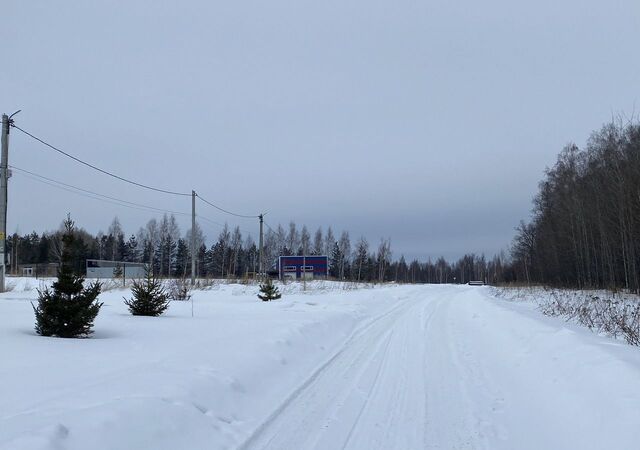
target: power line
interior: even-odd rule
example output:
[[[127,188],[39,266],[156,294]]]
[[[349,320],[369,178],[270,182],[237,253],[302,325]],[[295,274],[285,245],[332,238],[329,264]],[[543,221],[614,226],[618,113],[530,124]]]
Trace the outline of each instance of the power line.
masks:
[[[228,226],[228,224],[222,224],[201,215],[197,214],[196,217],[203,220],[204,221],[222,228],[226,225]],[[252,234],[253,232],[246,230],[242,228],[239,228],[241,232],[248,234]]]
[[[133,181],[110,172],[82,160],[58,148],[12,123],[11,124],[12,127],[17,129],[28,136],[50,148],[69,158],[74,160],[79,163],[112,177],[130,184],[150,190],[167,194],[182,196],[191,196],[191,193],[185,193],[167,190],[154,187]]]
[[[112,204],[142,211],[149,211],[148,209],[139,207],[132,206],[118,202],[86,194],[72,189],[66,188],[62,186],[39,179],[26,174],[21,174],[26,177],[38,182],[69,192],[86,197],[92,199],[101,201]]]
[[[24,176],[33,180],[56,188],[92,199],[102,201],[107,203],[142,211],[161,212],[184,216],[190,216],[192,214],[162,209],[123,200],[101,194],[51,179],[14,166],[8,166],[19,171]],[[224,229],[224,224],[219,223],[201,215],[196,216],[207,224],[212,224]],[[248,235],[253,235],[250,231],[240,228],[242,232]]]
[[[66,152],[25,130],[11,122],[11,126],[17,129],[26,135],[39,142],[51,149],[77,162],[102,173],[124,182],[153,191],[180,196],[190,196],[193,194],[167,190],[154,187],[125,178],[108,171],[100,168]],[[198,194],[195,195],[206,204],[222,212],[236,217],[243,218],[254,219],[259,218],[259,215],[248,215],[236,213],[221,207],[209,201]],[[101,194],[94,193],[89,191],[92,195],[98,195],[109,198]],[[65,184],[54,180],[49,180],[61,184]],[[83,189],[72,186],[74,189],[83,190]],[[37,177],[39,175],[31,173]],[[39,177],[46,179],[46,177]],[[118,199],[116,201],[122,201]]]
[[[203,198],[198,194],[195,195],[202,201],[210,206],[227,214],[242,218],[248,218],[255,219],[259,218],[259,215],[248,215],[238,214],[222,208],[214,204]]]
[[[198,214],[196,214],[196,217],[209,223],[217,226],[221,228],[225,227],[224,226],[224,224],[214,221],[203,216]]]
[[[192,214],[183,212],[169,210],[155,207],[139,203],[132,202],[86,189],[53,179],[13,165],[10,165],[9,167],[34,180],[57,188],[93,199],[103,201],[121,206],[129,207],[133,209],[143,210],[147,210],[183,216],[189,216]],[[226,225],[206,217],[198,214],[197,217],[204,221],[222,228]],[[251,234],[253,232],[240,228],[243,233]]]
[[[264,222],[263,222],[269,230],[275,234],[276,232],[271,228],[273,227],[270,227],[268,223]]]
[[[104,201],[108,203],[114,204],[140,210],[149,210],[157,212],[169,213],[176,215],[190,216],[191,214],[187,213],[163,209],[139,203],[132,202],[114,197],[102,194],[53,179],[12,165],[9,166],[9,167],[20,172],[29,178],[60,189],[97,200]]]

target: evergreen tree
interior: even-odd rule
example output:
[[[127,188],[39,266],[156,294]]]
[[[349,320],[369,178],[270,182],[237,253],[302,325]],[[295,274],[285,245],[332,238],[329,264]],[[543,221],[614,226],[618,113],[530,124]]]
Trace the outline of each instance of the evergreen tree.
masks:
[[[138,242],[136,236],[132,234],[128,240],[126,244],[125,250],[125,254],[123,258],[125,261],[134,262],[138,262],[140,257],[139,253]]]
[[[361,237],[356,246],[355,254],[354,259],[354,270],[355,274],[354,278],[358,281],[365,279],[367,279],[368,271],[367,263],[368,255],[368,247],[369,245],[367,241],[364,237]]]
[[[64,233],[62,239],[63,247],[61,257],[61,264],[58,272],[57,281],[53,283],[52,289],[46,288],[39,292],[38,306],[33,306],[36,318],[35,330],[39,334],[45,336],[56,336],[70,338],[91,335],[93,324],[102,304],[96,301],[102,287],[97,281],[84,288],[84,278],[74,272],[73,268],[74,228],[74,223],[68,216],[64,223]]]
[[[113,278],[122,278],[124,274],[122,265],[118,263],[117,263],[113,271]]]
[[[38,246],[38,258],[36,262],[44,263],[45,262],[49,262],[50,258],[51,250],[51,241],[50,237],[43,233]]]
[[[343,231],[339,240],[338,244],[340,252],[339,269],[339,275],[340,279],[344,279],[347,277],[349,270],[349,258],[351,251],[351,246],[349,234],[347,231]]]
[[[126,242],[124,238],[124,234],[122,233],[116,237],[115,246],[116,244],[116,261],[127,261],[128,251],[128,247]]]
[[[218,276],[223,277],[224,275],[225,257],[226,253],[226,248],[224,243],[220,241],[214,243],[208,253],[208,259],[209,273],[214,276]]]
[[[341,279],[341,262],[343,259],[343,255],[337,242],[334,242],[333,247],[331,254],[329,258],[329,275],[334,278]]]
[[[118,217],[114,217],[112,222],[108,229],[109,236],[110,240],[109,245],[109,249],[110,253],[107,253],[112,260],[117,261],[122,260],[122,252],[124,245],[124,234]]]
[[[190,267],[191,257],[189,249],[184,239],[180,238],[177,243],[176,258],[175,275],[179,277],[186,277],[187,271]]]
[[[197,256],[196,267],[198,276],[205,276],[207,273],[206,259],[207,249],[205,244],[203,243],[200,247],[198,251]]]
[[[260,292],[257,297],[264,301],[269,301],[279,299],[281,298],[281,294],[276,286],[275,286],[270,278],[267,278],[266,282],[260,285]]]
[[[105,259],[110,260],[115,260],[116,246],[116,242],[114,236],[108,235],[104,237],[103,254]]]
[[[145,279],[141,280],[136,280],[133,282],[132,291],[133,298],[129,300],[125,298],[124,302],[128,307],[132,315],[155,316],[159,316],[168,308],[169,304],[168,295],[162,285],[161,281],[154,277],[152,268],[147,267],[145,271]]]
[[[316,255],[322,255],[324,252],[324,241],[323,236],[322,229],[320,226],[315,233],[313,248],[313,254]]]
[[[175,279],[170,282],[168,290],[168,296],[171,300],[180,301],[187,301],[191,299],[191,294],[192,286],[188,280],[184,278]]]
[[[244,246],[245,246],[245,250],[243,254],[242,273],[251,272],[257,272],[258,268],[258,262],[259,256],[257,247],[250,234],[246,239]]]

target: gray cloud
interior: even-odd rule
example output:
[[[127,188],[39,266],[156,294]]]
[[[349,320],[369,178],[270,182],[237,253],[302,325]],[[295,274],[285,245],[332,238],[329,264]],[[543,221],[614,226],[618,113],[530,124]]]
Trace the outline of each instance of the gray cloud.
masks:
[[[360,1],[347,2],[120,2],[10,3],[3,8],[2,42],[6,42],[0,79],[3,112],[23,108],[18,124],[79,156],[128,177],[172,189],[195,190],[226,207],[245,213],[267,212],[270,223],[297,222],[351,230],[353,238],[363,233],[374,244],[383,236],[392,238],[395,255],[456,257],[466,251],[491,254],[508,245],[517,222],[528,215],[531,200],[544,169],[568,140],[583,143],[591,131],[619,111],[631,112],[638,98],[639,60],[634,57],[640,33],[640,4],[635,0],[516,3],[507,1],[467,2]],[[87,199],[43,185],[16,174],[10,184],[9,231],[54,229],[68,210],[88,231],[104,230],[116,213],[128,232],[134,232],[151,214]],[[189,200],[150,193],[116,182],[64,159],[16,132],[12,136],[10,161],[14,165],[104,193],[155,206],[189,212]],[[214,220],[257,230],[255,222],[238,221],[202,207],[202,213]],[[204,226],[207,236],[214,237],[218,230]]]

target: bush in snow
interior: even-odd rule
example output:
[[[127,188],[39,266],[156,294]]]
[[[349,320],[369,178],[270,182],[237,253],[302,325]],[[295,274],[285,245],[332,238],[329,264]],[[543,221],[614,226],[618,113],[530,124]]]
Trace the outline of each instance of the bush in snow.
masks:
[[[581,324],[595,331],[605,333],[614,337],[623,336],[631,345],[640,345],[640,303],[636,300],[612,297],[605,298],[595,295],[580,295],[573,293],[553,291],[547,301],[541,304],[540,308],[544,314],[555,316],[563,316],[570,320],[575,320]]]
[[[84,288],[84,278],[74,273],[72,261],[72,250],[75,238],[73,221],[68,216],[64,223],[65,230],[62,239],[61,265],[58,271],[57,281],[53,283],[52,289],[47,287],[39,291],[38,306],[33,306],[36,318],[35,330],[39,334],[45,336],[56,336],[68,338],[87,336],[92,333],[93,323],[103,303],[96,302],[101,290],[101,283],[95,282]]]
[[[118,263],[117,263],[113,270],[113,278],[122,278],[123,276],[123,270],[122,266]]]
[[[499,296],[509,299],[532,299],[536,301],[540,310],[546,315],[553,316],[561,316],[569,320],[575,321],[597,332],[606,334],[616,338],[623,337],[630,345],[640,345],[640,303],[636,296],[628,296],[603,291],[595,293],[590,292],[552,289],[553,290],[525,289],[504,289],[496,292]]]
[[[172,280],[169,286],[169,291],[168,296],[171,300],[182,301],[188,301],[191,297],[191,293],[192,287],[189,281],[182,279],[178,279],[176,280]]]
[[[263,301],[268,301],[282,298],[278,289],[269,278],[268,278],[264,284],[260,284],[260,292],[257,296]]]
[[[145,271],[145,278],[142,280],[134,280],[132,287],[132,299],[125,299],[124,302],[128,307],[132,315],[154,316],[159,316],[168,308],[169,304],[168,294],[166,292],[160,281],[154,277],[152,269],[147,267]]]

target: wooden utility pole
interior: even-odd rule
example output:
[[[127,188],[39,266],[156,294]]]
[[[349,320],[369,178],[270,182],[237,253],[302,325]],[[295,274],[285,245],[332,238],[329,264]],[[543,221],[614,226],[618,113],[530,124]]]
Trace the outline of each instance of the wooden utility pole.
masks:
[[[264,273],[263,250],[263,214],[259,214],[259,222],[260,226],[259,233],[259,277],[258,277],[260,281],[264,281]]]
[[[191,286],[195,285],[196,269],[196,214],[195,210],[196,198],[196,192],[192,189],[192,211],[191,244],[190,242],[191,250]]]
[[[306,291],[306,281],[307,277],[306,256],[307,251],[306,249],[306,245],[303,245],[303,268],[302,272],[303,278],[303,291],[307,292]]]
[[[7,200],[8,200],[7,192],[8,184],[8,145],[10,125],[10,119],[6,114],[2,114],[2,121],[1,149],[0,164],[0,266],[0,292],[5,292],[6,253]]]

